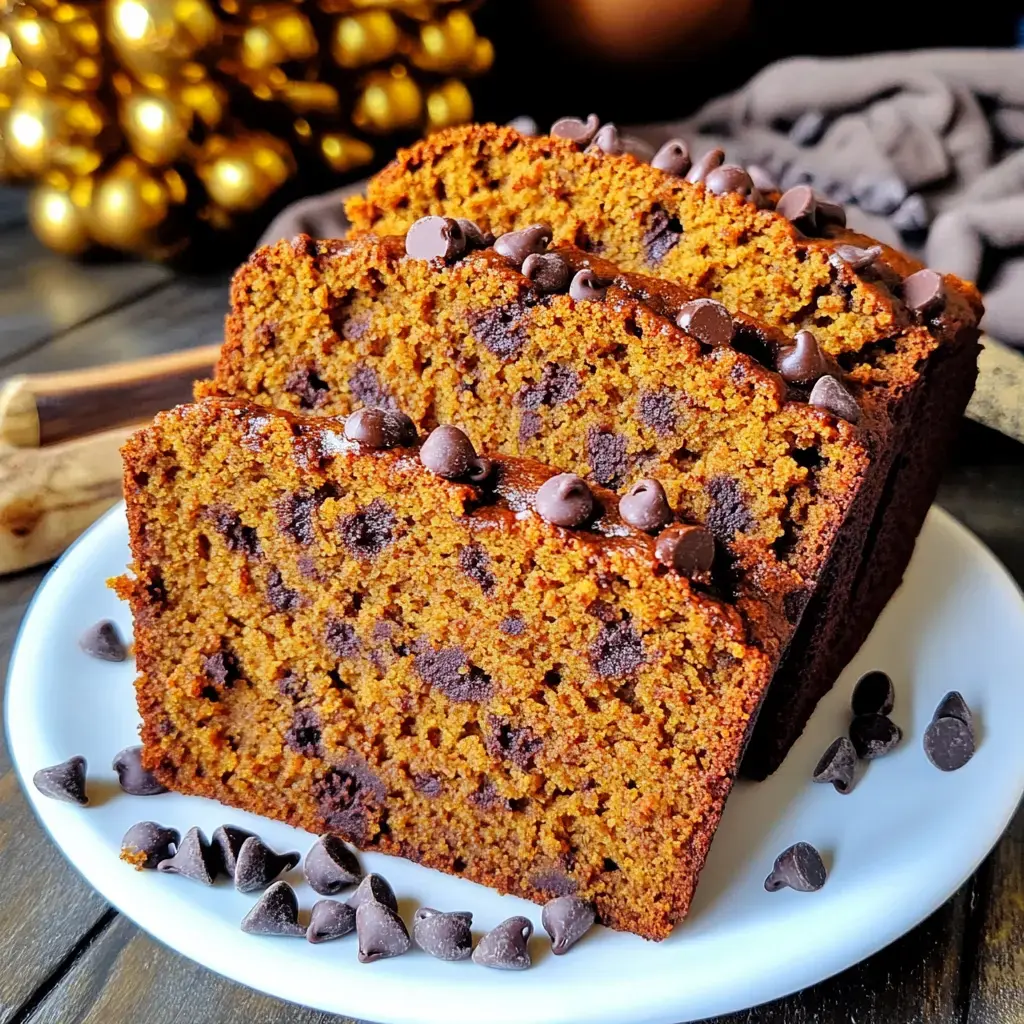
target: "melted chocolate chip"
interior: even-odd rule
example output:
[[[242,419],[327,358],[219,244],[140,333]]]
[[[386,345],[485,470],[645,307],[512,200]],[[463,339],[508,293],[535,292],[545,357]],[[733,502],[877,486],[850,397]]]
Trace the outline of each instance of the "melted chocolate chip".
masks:
[[[467,577],[477,583],[486,594],[490,594],[496,586],[496,580],[493,574],[489,569],[490,557],[484,548],[479,545],[466,545],[459,550],[458,557],[459,568]]]
[[[578,373],[573,368],[554,363],[546,363],[543,369],[540,381],[532,384],[525,384],[521,387],[514,400],[515,404],[521,408],[534,411],[544,406],[556,406],[567,402],[576,397],[582,387]]]
[[[832,376],[826,375],[818,379],[811,391],[808,400],[809,404],[847,421],[856,424],[860,418],[860,409],[855,399],[839,380]]]
[[[677,399],[676,393],[667,389],[654,392],[644,392],[639,396],[638,407],[638,417],[643,424],[662,436],[672,433],[676,428],[678,420]]]
[[[541,433],[542,427],[542,420],[539,414],[535,412],[528,411],[521,413],[518,433],[518,440],[520,447],[524,446]]]
[[[267,573],[267,599],[272,609],[278,612],[288,612],[293,611],[300,607],[303,602],[300,594],[286,585],[279,569],[273,566]]]
[[[167,788],[158,781],[153,774],[144,768],[141,761],[142,747],[136,745],[124,749],[116,755],[111,766],[117,772],[120,788],[129,795],[144,796],[158,795],[167,792]]]
[[[538,489],[535,496],[535,507],[539,515],[548,522],[560,526],[570,528],[580,526],[590,517],[594,505],[593,496],[585,481],[577,475],[566,473],[549,478]]]
[[[571,270],[563,258],[556,254],[532,253],[524,259],[521,267],[523,275],[533,282],[542,294],[556,294],[566,290],[570,282]]]
[[[315,710],[308,708],[303,708],[295,711],[291,723],[284,736],[286,746],[297,754],[306,757],[320,757],[324,755],[321,746],[321,730],[319,717]]]
[[[678,243],[683,233],[682,225],[677,218],[672,217],[659,205],[654,205],[646,221],[643,241],[647,262],[656,267]]]
[[[945,300],[945,286],[942,276],[934,270],[925,268],[910,275],[904,279],[902,288],[904,301],[909,308],[916,313],[925,314],[933,312]]]
[[[535,756],[543,746],[542,740],[534,734],[529,727],[515,727],[508,721],[492,715],[489,719],[490,731],[486,738],[486,748],[493,757],[507,760],[525,772],[533,769]]]
[[[222,537],[228,550],[234,552],[241,552],[251,557],[261,553],[256,528],[244,525],[238,512],[226,505],[215,505],[208,508],[206,513],[218,535]]]
[[[523,322],[527,313],[527,307],[521,302],[514,302],[472,314],[469,319],[471,335],[498,359],[509,360],[516,359],[528,341],[528,333]]]
[[[442,789],[442,781],[440,777],[431,773],[422,773],[414,776],[412,781],[414,789],[419,793],[430,798],[435,798],[441,795]]]
[[[722,303],[708,298],[699,298],[685,303],[680,309],[676,319],[677,324],[689,334],[712,347],[728,345],[734,336],[734,325],[732,317]]]
[[[125,661],[128,655],[127,648],[120,636],[116,626],[112,621],[106,620],[96,623],[84,632],[79,640],[79,646],[82,651],[93,658],[109,662],[117,663]]]
[[[520,636],[526,631],[526,625],[523,619],[517,616],[510,616],[501,620],[498,627],[499,631],[509,636]]]
[[[343,660],[355,657],[360,652],[360,643],[354,626],[350,623],[340,619],[330,619],[327,623],[324,640],[326,648],[337,658]]]
[[[460,911],[444,913],[427,907],[421,907],[414,913],[413,938],[417,946],[438,959],[448,962],[458,962],[469,958],[472,954],[471,913]]]
[[[817,763],[812,773],[812,780],[817,783],[831,783],[838,793],[847,794],[852,790],[856,769],[857,755],[852,743],[847,737],[841,736],[831,743]]]
[[[427,470],[446,479],[455,479],[465,476],[476,454],[472,443],[463,431],[456,427],[445,424],[434,429],[423,444],[419,454],[420,460]]]
[[[727,542],[733,542],[736,532],[744,532],[754,528],[756,521],[748,508],[737,481],[730,476],[720,475],[711,479],[706,486],[706,490],[711,500],[711,505],[706,517],[706,524],[715,537]]]
[[[711,532],[701,525],[675,525],[667,528],[658,536],[655,546],[655,554],[658,561],[684,576],[691,577],[707,573],[713,564],[715,552],[715,544]]]
[[[304,873],[311,887],[319,894],[328,896],[335,895],[345,889],[360,882],[363,877],[363,872],[355,855],[340,838],[329,833],[320,837],[307,854],[304,863]]]
[[[311,492],[306,491],[292,494],[278,500],[274,506],[277,517],[277,527],[280,532],[300,545],[310,546],[316,539],[314,524],[317,508],[316,496]]]
[[[394,539],[394,531],[398,523],[395,513],[381,498],[377,498],[368,506],[354,513],[344,516],[337,525],[342,542],[352,555],[361,559],[372,559],[379,555]]]
[[[217,686],[230,689],[241,677],[237,660],[232,653],[225,651],[219,651],[211,655],[204,656],[202,660],[203,673],[211,682]]]
[[[507,232],[497,237],[494,243],[494,248],[497,253],[509,259],[516,267],[522,267],[529,255],[545,253],[552,239],[552,228],[546,224],[534,224],[523,229]]]
[[[552,939],[552,952],[556,955],[563,955],[593,926],[596,920],[594,904],[572,895],[565,895],[550,901],[544,905],[542,912],[542,925]]]
[[[683,139],[673,139],[663,144],[651,160],[651,166],[674,176],[683,176],[689,171],[691,164],[688,147]]]
[[[600,484],[610,487],[616,487],[627,474],[629,467],[626,438],[611,431],[590,427],[587,432],[587,455],[593,477]]]
[[[710,171],[721,166],[724,162],[725,156],[724,151],[719,148],[713,148],[695,161],[686,176],[686,180],[693,183],[703,183]]]
[[[465,251],[467,243],[466,237],[460,224],[452,218],[436,216],[425,216],[413,223],[406,235],[405,248],[408,256],[415,259],[430,260],[436,259],[445,260],[457,257]]]
[[[819,890],[825,884],[827,873],[820,855],[814,847],[801,841],[786,849],[777,857],[772,871],[764,882],[764,887],[767,891],[772,892],[788,887],[801,892],[811,892]]]
[[[564,117],[555,121],[551,127],[549,134],[554,137],[566,140],[581,146],[587,146],[596,134],[600,126],[600,121],[597,115],[592,113],[587,118],[585,122],[577,117]]]
[[[366,834],[371,810],[382,803],[386,795],[384,784],[367,768],[364,762],[353,755],[341,765],[330,768],[322,777],[314,781],[313,786],[319,813],[329,830],[336,831],[358,842],[362,841]]]
[[[598,301],[604,299],[608,286],[607,282],[603,281],[590,269],[581,269],[574,275],[569,285],[569,296],[576,301]]]
[[[428,649],[416,654],[414,661],[415,670],[422,680],[455,702],[481,702],[489,699],[493,692],[493,683],[485,672],[469,663],[463,650],[457,647],[438,650]]]
[[[83,756],[74,756],[64,762],[38,770],[33,776],[33,783],[36,789],[45,796],[64,802],[75,803],[81,806],[87,806],[89,801],[85,789],[87,762]]]
[[[300,408],[306,411],[317,409],[328,400],[330,387],[319,375],[316,369],[312,367],[301,367],[292,371],[287,377],[283,386],[284,391],[294,396],[299,400]]]
[[[353,399],[365,406],[381,408],[394,408],[394,400],[382,385],[376,372],[370,367],[362,363],[356,363],[348,379],[349,391]]]
[[[635,528],[646,531],[657,531],[671,521],[672,513],[664,488],[656,479],[647,478],[636,482],[620,499],[618,507],[619,513],[624,521]]]
[[[647,661],[641,638],[629,621],[605,623],[599,631],[597,637],[589,649],[589,657],[598,676],[606,678],[621,678],[632,674]]]
[[[174,848],[180,840],[180,833],[176,830],[151,821],[141,821],[130,827],[123,837],[121,844],[121,858],[139,869],[155,870],[159,863],[172,857]]]

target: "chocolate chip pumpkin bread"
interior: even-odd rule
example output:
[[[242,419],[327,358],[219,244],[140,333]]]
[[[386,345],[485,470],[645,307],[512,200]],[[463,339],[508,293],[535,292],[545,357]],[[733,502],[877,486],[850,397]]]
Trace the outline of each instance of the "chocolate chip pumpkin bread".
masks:
[[[260,406],[213,399],[162,414],[124,446],[125,484],[133,564],[116,586],[132,605],[145,766],[165,785],[394,854],[535,900],[571,891],[594,901],[605,924],[660,940],[686,912],[754,713],[771,676],[770,658],[746,642],[744,622],[734,607],[703,592],[707,551],[682,564],[711,541],[700,527],[673,526],[655,535],[630,526],[618,512],[619,496],[524,459],[476,457],[464,434],[444,426],[416,450],[410,421],[394,413],[299,418]],[[630,518],[651,502],[623,506]]]
[[[668,279],[746,312],[791,336],[806,329],[843,369],[871,426],[872,467],[816,586],[766,704],[745,767],[755,777],[774,770],[822,694],[856,650],[901,579],[937,485],[944,457],[975,383],[981,302],[974,285],[930,271],[901,253],[846,228],[843,210],[801,185],[782,195],[738,167],[727,165],[719,149],[692,163],[682,141],[667,142],[648,164],[630,152],[630,142],[592,116],[585,122],[567,117],[552,127],[552,136],[528,137],[510,128],[475,124],[445,131],[399,153],[395,161],[369,182],[366,195],[346,204],[354,233],[398,234],[426,214],[469,218],[496,234],[544,221],[552,226],[555,244],[573,244],[611,261],[622,270]]]

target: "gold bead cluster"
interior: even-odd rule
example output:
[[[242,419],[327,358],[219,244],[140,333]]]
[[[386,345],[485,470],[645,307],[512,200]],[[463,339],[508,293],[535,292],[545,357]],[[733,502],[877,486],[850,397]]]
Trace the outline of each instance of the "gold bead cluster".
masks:
[[[37,236],[54,250],[76,254],[98,245],[164,259],[184,250],[198,226],[229,232],[304,169],[344,173],[373,162],[385,136],[436,130],[472,119],[472,99],[463,78],[487,71],[493,60],[492,43],[478,35],[466,3],[455,0],[296,0],[262,3],[245,0],[103,0],[68,4],[58,0],[9,1],[0,14],[0,180],[31,182],[30,219]]]

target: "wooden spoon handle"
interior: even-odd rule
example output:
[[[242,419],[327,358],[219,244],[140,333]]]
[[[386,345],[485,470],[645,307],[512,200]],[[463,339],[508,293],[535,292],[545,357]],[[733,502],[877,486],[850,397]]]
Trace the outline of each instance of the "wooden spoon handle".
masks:
[[[0,390],[0,442],[17,447],[40,447],[150,418],[158,412],[191,399],[193,381],[210,374],[219,354],[219,345],[210,345],[139,360],[67,372],[22,375],[9,379]]]

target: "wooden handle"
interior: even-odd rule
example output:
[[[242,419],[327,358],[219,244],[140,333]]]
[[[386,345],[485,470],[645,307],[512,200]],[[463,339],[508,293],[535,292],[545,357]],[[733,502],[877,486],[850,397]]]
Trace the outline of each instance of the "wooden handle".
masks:
[[[120,499],[122,492],[122,467],[119,450],[125,439],[141,424],[133,424],[47,447],[35,448],[0,448],[0,574],[19,571],[55,558],[104,512]]]
[[[0,390],[0,443],[22,448],[44,446],[150,418],[158,412],[191,399],[193,382],[200,377],[208,376],[219,355],[219,345],[210,345],[145,359],[81,370],[13,377]]]

